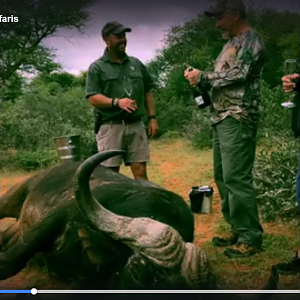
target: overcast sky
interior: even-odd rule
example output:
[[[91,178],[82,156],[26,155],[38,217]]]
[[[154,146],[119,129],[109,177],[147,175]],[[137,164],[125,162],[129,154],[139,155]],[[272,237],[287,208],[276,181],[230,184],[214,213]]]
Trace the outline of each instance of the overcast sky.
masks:
[[[84,36],[72,31],[61,31],[58,33],[59,37],[53,37],[46,39],[44,43],[49,47],[57,49],[57,61],[61,63],[66,71],[76,74],[82,70],[86,70],[91,63],[102,55],[105,45],[101,37],[101,30],[104,24],[109,21],[118,21],[132,28],[132,32],[127,34],[127,54],[138,57],[144,63],[153,58],[155,54],[155,50],[161,47],[161,42],[167,30],[173,25],[184,22],[188,18],[192,18],[203,11],[213,1],[203,0],[99,0],[90,10],[91,14]],[[300,0],[255,0],[261,6],[284,10],[289,10],[300,13]],[[245,1],[246,5],[249,1]],[[64,37],[68,37],[67,41]]]

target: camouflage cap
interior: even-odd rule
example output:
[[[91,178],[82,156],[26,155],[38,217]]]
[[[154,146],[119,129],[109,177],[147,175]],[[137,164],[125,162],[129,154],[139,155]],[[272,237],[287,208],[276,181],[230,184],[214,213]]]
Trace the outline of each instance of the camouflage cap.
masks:
[[[112,34],[116,34],[114,35],[120,34],[124,32],[131,32],[131,28],[126,27],[121,24],[121,23],[114,21],[112,22],[110,22],[106,23],[102,29],[102,37],[104,38]]]
[[[221,13],[227,9],[237,10],[242,12],[246,13],[246,8],[242,0],[218,0],[215,2],[217,2],[215,6],[211,6],[208,10],[204,11],[205,15],[211,17]]]

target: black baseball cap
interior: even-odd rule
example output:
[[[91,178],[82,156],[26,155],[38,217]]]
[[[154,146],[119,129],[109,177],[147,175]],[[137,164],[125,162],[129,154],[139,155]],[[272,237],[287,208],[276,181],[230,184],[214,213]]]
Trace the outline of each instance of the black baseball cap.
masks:
[[[215,6],[211,6],[208,10],[204,11],[205,15],[211,17],[217,15],[221,13],[227,9],[237,10],[242,12],[245,13],[246,13],[246,8],[242,0],[217,0],[217,2]]]
[[[118,22],[114,21],[112,22],[110,22],[106,23],[102,29],[102,37],[104,38],[110,35],[111,34],[116,34],[114,35],[120,34],[124,32],[131,32],[131,28],[126,27],[122,24]]]

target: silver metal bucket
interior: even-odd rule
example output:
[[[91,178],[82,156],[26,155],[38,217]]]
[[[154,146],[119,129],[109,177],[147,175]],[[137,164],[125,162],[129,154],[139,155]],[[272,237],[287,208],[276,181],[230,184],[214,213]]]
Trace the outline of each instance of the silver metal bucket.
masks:
[[[54,139],[57,149],[58,154],[61,164],[62,164],[75,161],[79,161],[81,156],[80,153],[80,136],[78,135],[69,135],[71,136],[66,136],[58,137]]]
[[[213,195],[213,191],[212,187],[206,186],[199,189],[204,193],[203,198],[203,199],[201,207],[201,213],[206,214],[212,213],[212,209]]]
[[[192,187],[192,188],[189,194],[190,201],[191,205],[191,209],[194,213],[198,213],[207,214],[212,213],[213,192],[214,192],[212,187],[208,186],[203,186],[201,187]]]

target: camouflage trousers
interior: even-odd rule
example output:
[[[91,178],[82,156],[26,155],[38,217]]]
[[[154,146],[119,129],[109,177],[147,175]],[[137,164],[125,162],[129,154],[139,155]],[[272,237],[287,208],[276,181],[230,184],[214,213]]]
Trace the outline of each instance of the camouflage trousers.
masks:
[[[232,117],[228,117],[213,126],[213,149],[214,171],[215,180],[221,197],[222,212],[225,220],[231,225],[231,229],[238,237],[238,241],[253,246],[260,247],[262,243],[263,228],[260,223],[253,184],[253,177],[252,172],[256,150],[256,142],[257,130],[250,129],[249,127]]]

